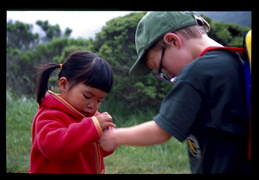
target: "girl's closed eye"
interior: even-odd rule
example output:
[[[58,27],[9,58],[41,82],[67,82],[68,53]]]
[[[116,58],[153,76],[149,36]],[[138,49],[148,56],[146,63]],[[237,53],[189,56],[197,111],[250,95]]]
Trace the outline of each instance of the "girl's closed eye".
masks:
[[[82,95],[87,99],[89,99],[92,98],[84,94]]]
[[[100,100],[97,100],[98,103],[102,103],[102,102],[104,99]]]
[[[90,96],[83,94],[84,98],[87,99],[91,99],[91,96]],[[103,103],[101,102],[105,99],[103,98],[99,99],[98,98],[97,103]]]

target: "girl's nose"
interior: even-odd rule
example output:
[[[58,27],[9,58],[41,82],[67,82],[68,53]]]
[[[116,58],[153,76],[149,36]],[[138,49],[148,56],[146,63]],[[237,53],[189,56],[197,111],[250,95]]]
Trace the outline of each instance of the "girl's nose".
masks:
[[[97,103],[96,103],[93,101],[87,104],[87,108],[92,109],[94,109],[96,107]]]

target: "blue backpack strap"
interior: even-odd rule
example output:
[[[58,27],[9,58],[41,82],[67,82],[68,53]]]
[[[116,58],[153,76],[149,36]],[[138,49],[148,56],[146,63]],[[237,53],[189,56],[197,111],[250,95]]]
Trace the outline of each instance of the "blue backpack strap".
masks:
[[[246,91],[247,105],[247,109],[250,117],[251,103],[251,76],[250,65],[248,60],[245,60],[244,63],[245,78],[246,84]]]

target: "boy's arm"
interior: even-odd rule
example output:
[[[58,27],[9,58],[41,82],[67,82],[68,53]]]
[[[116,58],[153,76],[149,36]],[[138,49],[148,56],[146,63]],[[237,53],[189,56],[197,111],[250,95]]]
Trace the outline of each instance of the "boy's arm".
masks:
[[[171,135],[156,124],[156,122],[152,120],[141,124],[130,127],[125,128],[121,128],[109,130],[104,131],[100,139],[100,144],[102,148],[106,151],[110,151],[114,150],[117,146],[124,145],[148,146],[151,145],[160,144],[170,139]]]

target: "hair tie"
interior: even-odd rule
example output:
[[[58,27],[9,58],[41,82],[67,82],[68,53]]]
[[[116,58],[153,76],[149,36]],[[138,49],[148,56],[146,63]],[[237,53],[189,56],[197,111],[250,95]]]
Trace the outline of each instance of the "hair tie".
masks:
[[[63,64],[62,65],[61,63],[59,68],[62,70]]]

